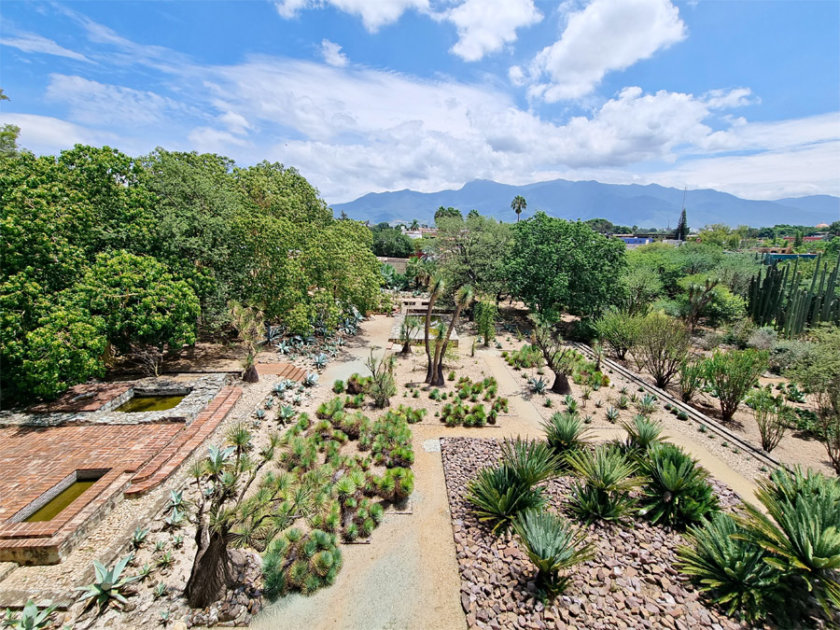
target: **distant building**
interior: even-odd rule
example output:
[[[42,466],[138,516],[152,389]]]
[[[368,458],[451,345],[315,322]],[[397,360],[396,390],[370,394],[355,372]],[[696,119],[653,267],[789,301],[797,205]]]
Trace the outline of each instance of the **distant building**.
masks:
[[[412,239],[427,238],[435,238],[437,235],[437,228],[428,228],[422,227],[416,230],[404,229],[403,231],[405,235]]]
[[[615,235],[615,237],[625,242],[628,249],[633,249],[645,245],[649,244],[653,242],[653,238],[647,237],[639,237],[627,235]]]

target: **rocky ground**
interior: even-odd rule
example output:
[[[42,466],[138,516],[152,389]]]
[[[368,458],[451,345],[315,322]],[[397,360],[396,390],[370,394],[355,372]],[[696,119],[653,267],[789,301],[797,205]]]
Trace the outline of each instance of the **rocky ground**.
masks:
[[[679,533],[638,520],[626,528],[595,525],[589,527],[589,539],[598,549],[594,558],[572,569],[572,584],[555,602],[546,606],[535,597],[534,568],[515,537],[495,537],[472,516],[465,498],[467,485],[480,468],[496,463],[501,453],[497,440],[465,438],[442,438],[442,454],[461,579],[461,601],[470,628],[670,628],[674,629],[711,628],[718,630],[745,627],[705,603],[694,588],[675,568],[675,549],[684,541]],[[561,477],[548,483],[548,493],[553,507],[562,512],[564,499],[571,487],[571,478]],[[739,503],[738,497],[721,483],[712,482],[724,508],[731,508]]]

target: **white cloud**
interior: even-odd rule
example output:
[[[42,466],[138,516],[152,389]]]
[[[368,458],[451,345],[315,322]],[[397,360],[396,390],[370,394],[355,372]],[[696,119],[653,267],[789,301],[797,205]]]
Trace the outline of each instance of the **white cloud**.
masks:
[[[327,39],[323,39],[321,43],[321,53],[324,60],[328,65],[336,67],[343,67],[347,65],[348,59],[346,55],[341,52],[342,46]]]
[[[500,50],[504,45],[514,43],[518,37],[515,30],[538,23],[542,18],[542,14],[535,7],[532,0],[465,0],[464,2],[446,12],[444,17],[456,26],[460,38],[450,51],[467,61],[478,61],[487,54]]]
[[[57,154],[62,150],[70,148],[76,143],[89,144],[103,144],[114,140],[115,136],[107,134],[52,117],[28,114],[0,113],[0,124],[9,124],[18,126],[21,130],[18,141],[18,145],[40,154]]]
[[[186,109],[179,102],[149,91],[142,91],[120,86],[105,84],[78,76],[51,74],[46,93],[46,99],[68,105],[71,119],[81,123],[100,126],[120,126],[128,124],[132,126],[157,125],[164,121],[174,112],[182,112]]]
[[[294,17],[302,10],[314,8],[320,8],[330,5],[344,12],[361,17],[365,28],[370,32],[375,32],[383,26],[396,22],[405,11],[412,9],[424,11],[428,9],[428,0],[275,0],[275,6],[280,16],[287,19]]]
[[[80,53],[73,51],[61,46],[54,41],[36,34],[26,33],[21,33],[14,37],[4,37],[0,38],[0,45],[10,46],[27,53],[37,53],[46,54],[73,59],[78,61],[91,62],[87,57]]]
[[[560,39],[537,54],[530,66],[529,73],[533,84],[529,90],[529,96],[552,102],[583,97],[593,91],[607,72],[626,69],[641,60],[649,58],[656,52],[684,39],[687,33],[677,8],[668,0],[593,0],[587,7],[570,15],[565,29]]]

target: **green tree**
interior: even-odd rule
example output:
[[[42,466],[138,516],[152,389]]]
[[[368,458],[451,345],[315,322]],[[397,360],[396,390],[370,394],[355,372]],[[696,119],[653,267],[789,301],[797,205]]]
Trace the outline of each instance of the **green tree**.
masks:
[[[674,237],[676,240],[685,241],[688,234],[689,229],[687,224],[687,220],[686,211],[684,207],[681,212],[679,221],[675,233]]]
[[[199,301],[192,289],[185,281],[176,279],[163,264],[150,257],[138,256],[122,251],[99,254],[76,290],[76,299],[88,306],[91,314],[102,318],[108,342],[121,352],[128,352],[135,344],[155,347],[162,351],[166,347],[177,349],[195,342],[197,321],[200,311]]]
[[[600,218],[592,218],[583,222],[593,230],[601,234],[609,235],[615,232],[616,225],[606,219]]]
[[[448,218],[452,218],[463,219],[463,217],[460,210],[452,207],[448,207],[440,206],[435,213],[434,218],[436,225],[442,219]]]
[[[505,264],[506,274],[511,293],[524,301],[532,309],[548,320],[555,319],[564,310],[577,315],[597,315],[607,306],[617,301],[620,296],[619,278],[625,266],[625,245],[621,241],[598,234],[581,222],[572,222],[550,217],[544,213],[539,212],[533,217],[514,226],[514,242]]]
[[[479,293],[499,297],[506,289],[505,269],[504,264],[506,254],[512,246],[512,234],[509,225],[498,222],[495,219],[478,215],[470,215],[465,221],[451,218],[442,218],[438,223],[438,235],[432,247],[437,270],[444,276],[449,286],[461,286],[469,284]]]
[[[638,341],[633,351],[633,355],[639,369],[645,368],[654,379],[656,386],[660,388],[665,388],[671,380],[679,371],[680,367],[687,357],[690,347],[690,334],[688,329],[683,323],[660,312],[652,312],[643,318],[640,324],[638,334]]]
[[[609,309],[595,323],[595,330],[597,335],[607,346],[614,357],[618,359],[623,360],[628,352],[635,346],[638,341],[642,317],[625,311]]]
[[[527,206],[527,202],[525,198],[519,195],[514,197],[511,203],[511,209],[513,209],[516,214],[517,218],[517,223],[519,222],[521,213],[525,210]]]
[[[444,336],[437,339],[435,346],[435,351],[431,373],[432,373],[431,380],[429,384],[435,387],[441,387],[445,385],[443,370],[443,363],[451,336],[459,317],[464,309],[469,307],[474,299],[474,295],[472,287],[464,286],[459,288],[455,295],[455,309]]]
[[[388,257],[407,258],[414,252],[414,247],[411,239],[407,236],[398,228],[391,227],[388,223],[381,223],[370,229],[373,235],[373,251],[376,256]]]

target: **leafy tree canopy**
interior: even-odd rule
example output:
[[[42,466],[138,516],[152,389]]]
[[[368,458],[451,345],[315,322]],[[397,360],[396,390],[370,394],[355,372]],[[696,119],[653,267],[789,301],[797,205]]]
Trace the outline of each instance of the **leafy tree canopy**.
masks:
[[[619,277],[626,264],[624,242],[597,233],[584,223],[567,221],[550,217],[541,211],[534,216],[513,226],[513,245],[505,263],[506,273],[511,292],[544,317],[556,317],[564,310],[574,314],[595,315],[620,298]]]

